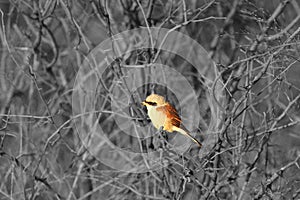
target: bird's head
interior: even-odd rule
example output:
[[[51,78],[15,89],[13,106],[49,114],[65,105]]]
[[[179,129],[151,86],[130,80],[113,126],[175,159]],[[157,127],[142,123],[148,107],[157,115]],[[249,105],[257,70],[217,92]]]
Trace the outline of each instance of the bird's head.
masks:
[[[161,96],[156,94],[152,94],[148,96],[145,101],[142,102],[142,106],[143,105],[147,107],[154,106],[160,106],[166,103],[165,99],[163,99],[165,98]]]

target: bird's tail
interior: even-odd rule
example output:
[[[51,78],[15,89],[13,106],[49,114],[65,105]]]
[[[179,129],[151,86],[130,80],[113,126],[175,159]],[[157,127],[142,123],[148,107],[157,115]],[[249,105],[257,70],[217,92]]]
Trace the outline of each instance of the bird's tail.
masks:
[[[198,143],[198,145],[201,149],[202,145],[197,139],[196,139],[187,131],[181,128],[175,126],[173,127],[174,131],[176,131],[188,137],[193,140],[197,145]]]

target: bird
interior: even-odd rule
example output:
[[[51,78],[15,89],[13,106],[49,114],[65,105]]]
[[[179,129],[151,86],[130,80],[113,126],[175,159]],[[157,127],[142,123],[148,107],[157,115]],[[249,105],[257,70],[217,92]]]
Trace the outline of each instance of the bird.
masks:
[[[187,130],[183,127],[181,119],[177,111],[170,103],[166,101],[164,97],[157,94],[151,94],[141,104],[147,107],[147,112],[150,119],[155,128],[159,130],[162,128],[166,131],[171,133],[175,131],[180,133],[189,138],[193,141],[201,148],[202,144],[190,134],[188,130]]]

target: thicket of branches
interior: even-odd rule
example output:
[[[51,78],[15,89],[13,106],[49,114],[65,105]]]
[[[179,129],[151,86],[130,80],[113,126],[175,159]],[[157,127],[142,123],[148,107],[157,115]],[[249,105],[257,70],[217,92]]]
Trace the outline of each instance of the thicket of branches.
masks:
[[[177,0],[161,1],[157,0],[79,1],[63,0],[21,1],[0,2],[1,10],[0,121],[0,199],[219,199],[300,199],[299,147],[300,141],[299,129],[300,67],[299,58],[300,26],[300,3],[296,0],[276,0],[270,1],[248,0]],[[146,151],[158,150],[162,167],[143,173],[137,173],[115,170],[101,162],[84,146],[75,127],[72,103],[73,87],[77,73],[87,55],[103,40],[123,31],[140,27],[161,27],[187,34],[206,49],[209,57],[216,63],[216,67],[207,70],[215,73],[213,83],[207,87],[205,80],[197,74],[190,64],[177,57],[161,52],[160,61],[174,67],[185,76],[198,95],[202,120],[199,126],[199,137],[207,148],[203,151],[193,147],[185,153],[172,152],[166,138],[153,133],[155,138],[147,142],[118,133],[109,113],[99,115],[99,123],[104,126],[108,136],[114,145]],[[127,66],[144,66],[152,62],[157,52],[150,49],[145,49],[117,59],[106,72],[103,84],[111,86],[121,79]],[[136,126],[136,130],[148,124],[145,111],[138,103],[154,88],[150,84],[129,95],[131,99],[128,115]],[[109,102],[113,99],[108,89],[107,92],[99,91]],[[205,134],[206,127],[214,124],[214,131]],[[156,85],[156,89],[163,93],[168,88]],[[182,43],[174,41],[174,48],[180,48]],[[98,107],[110,108],[104,103],[99,101]],[[176,105],[176,98],[169,94],[171,102]],[[212,95],[207,96],[205,91],[208,87]],[[217,83],[221,83],[221,87],[217,87]]]

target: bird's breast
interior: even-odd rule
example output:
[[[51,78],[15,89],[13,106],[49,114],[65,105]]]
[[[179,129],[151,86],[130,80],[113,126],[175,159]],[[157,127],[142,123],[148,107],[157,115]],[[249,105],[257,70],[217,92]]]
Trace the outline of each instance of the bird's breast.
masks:
[[[164,126],[165,120],[166,120],[166,116],[163,112],[157,111],[155,107],[148,109],[148,114],[151,120],[151,121],[155,128],[159,129],[160,127]]]

